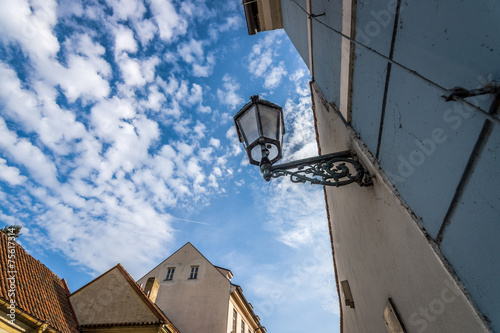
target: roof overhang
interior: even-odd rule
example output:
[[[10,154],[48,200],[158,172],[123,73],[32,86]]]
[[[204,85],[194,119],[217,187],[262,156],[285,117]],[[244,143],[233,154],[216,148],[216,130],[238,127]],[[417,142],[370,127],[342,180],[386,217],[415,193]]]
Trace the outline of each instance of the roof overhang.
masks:
[[[266,31],[283,28],[283,24],[281,10],[281,5],[280,0],[243,0],[243,4],[247,25],[249,35],[253,35],[261,31]]]

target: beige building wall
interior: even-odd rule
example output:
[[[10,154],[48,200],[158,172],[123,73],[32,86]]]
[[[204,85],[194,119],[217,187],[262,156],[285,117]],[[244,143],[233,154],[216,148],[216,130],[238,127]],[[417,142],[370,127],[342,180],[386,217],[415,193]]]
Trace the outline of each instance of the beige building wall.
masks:
[[[383,333],[388,332],[384,318],[384,310],[390,297],[408,332],[489,332],[447,266],[439,250],[426,234],[377,165],[372,164],[373,158],[354,134],[351,128],[345,125],[335,107],[325,101],[320,90],[312,82],[311,87],[320,153],[325,154],[352,148],[373,177],[373,187],[360,187],[355,184],[339,188],[331,187],[326,188],[326,197],[340,297],[343,333]],[[349,284],[354,307],[347,306],[344,293],[339,283],[346,280]]]
[[[159,308],[165,312],[176,327],[183,333],[216,332],[226,332],[227,326],[227,317],[231,282],[204,257],[192,244],[188,243],[138,281],[140,285],[145,286],[148,278],[154,276],[161,282],[156,302]],[[190,279],[191,266],[198,266],[198,275],[196,279]],[[165,280],[169,268],[175,268],[173,279],[169,281]]]
[[[228,325],[226,333],[248,333],[258,332],[265,333],[265,328],[261,327],[259,319],[255,320],[254,314],[249,311],[254,308],[249,304],[247,302],[244,297],[240,291],[240,287],[233,285],[231,295],[229,302],[228,321]],[[236,311],[236,323],[234,332],[233,331],[233,311]],[[242,328],[243,324],[244,322],[244,331]],[[261,328],[261,331],[256,329]]]
[[[69,297],[80,325],[95,324],[128,323],[149,322],[157,322],[158,318],[144,302],[117,267],[115,267],[87,285],[75,292]]]

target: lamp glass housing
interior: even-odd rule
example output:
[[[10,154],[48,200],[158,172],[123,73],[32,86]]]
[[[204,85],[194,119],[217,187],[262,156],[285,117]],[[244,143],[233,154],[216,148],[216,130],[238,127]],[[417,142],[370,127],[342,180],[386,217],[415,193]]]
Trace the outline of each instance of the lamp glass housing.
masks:
[[[236,127],[240,141],[244,144],[245,149],[249,158],[249,163],[255,165],[259,165],[262,159],[267,157],[272,164],[281,159],[282,155],[282,148],[283,136],[285,131],[284,127],[283,112],[282,108],[277,105],[267,101],[259,99],[258,96],[252,96],[251,101],[244,106],[234,117]]]

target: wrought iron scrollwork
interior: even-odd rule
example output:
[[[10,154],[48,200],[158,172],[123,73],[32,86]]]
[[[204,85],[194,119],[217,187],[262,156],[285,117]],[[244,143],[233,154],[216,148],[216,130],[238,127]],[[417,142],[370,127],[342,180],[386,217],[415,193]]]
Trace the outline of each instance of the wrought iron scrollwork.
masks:
[[[320,156],[279,165],[272,166],[268,164],[261,165],[261,170],[265,179],[268,181],[272,178],[276,178],[284,176],[289,176],[290,180],[295,183],[307,183],[337,187],[355,183],[361,186],[366,186],[373,185],[370,176],[359,162],[352,158],[350,150],[343,152]]]
[[[296,171],[292,171],[280,169],[273,169],[271,173],[271,178],[276,178],[284,176],[289,176],[291,181],[295,183],[304,183],[309,182],[313,184],[332,186],[341,186],[353,183],[362,183],[365,172],[361,166],[356,161],[344,159],[334,159],[325,163],[311,164],[313,165],[305,164],[299,165]],[[350,169],[346,163],[353,165],[356,171],[356,174],[352,175]]]

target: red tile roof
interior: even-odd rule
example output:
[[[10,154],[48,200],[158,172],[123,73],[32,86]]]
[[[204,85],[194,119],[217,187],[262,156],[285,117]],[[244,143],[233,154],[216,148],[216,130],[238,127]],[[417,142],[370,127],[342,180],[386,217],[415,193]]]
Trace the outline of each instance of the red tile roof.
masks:
[[[65,281],[61,279],[39,261],[34,258],[30,255],[19,245],[11,240],[5,233],[0,232],[0,299],[10,303],[8,281],[9,271],[16,271],[15,275],[15,292],[16,308],[22,311],[34,320],[40,321],[40,324],[47,321],[50,328],[62,333],[78,333],[78,324],[69,300],[69,291]],[[15,258],[13,262],[8,262],[8,252],[14,250]],[[16,265],[13,270],[8,266],[12,264]],[[17,313],[16,317],[21,317]]]

